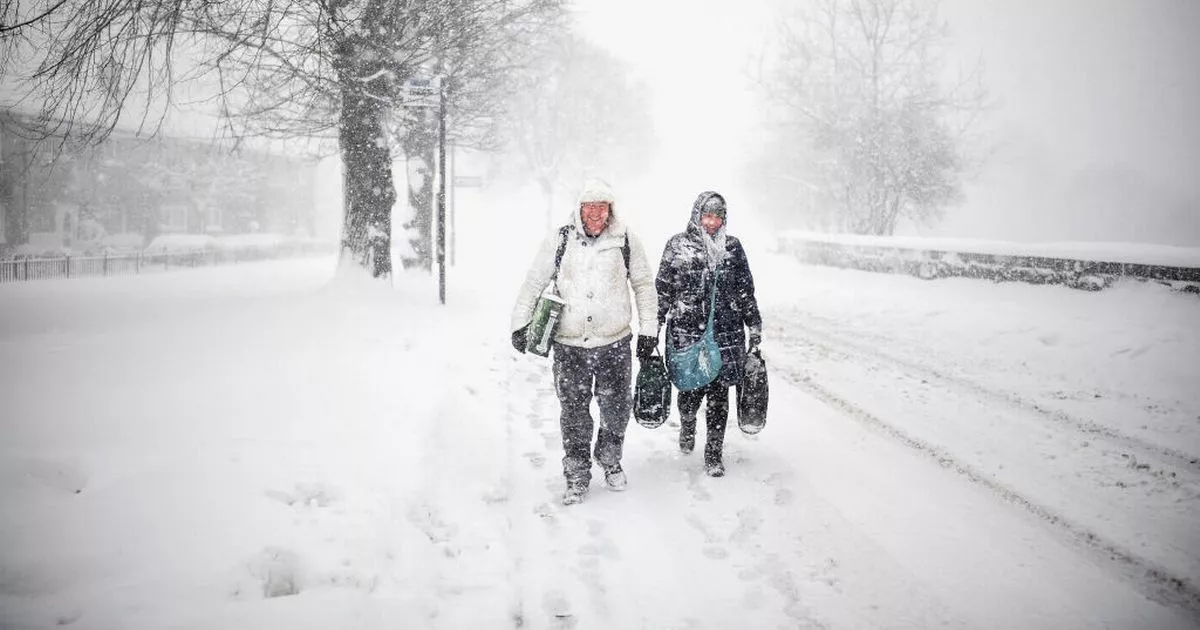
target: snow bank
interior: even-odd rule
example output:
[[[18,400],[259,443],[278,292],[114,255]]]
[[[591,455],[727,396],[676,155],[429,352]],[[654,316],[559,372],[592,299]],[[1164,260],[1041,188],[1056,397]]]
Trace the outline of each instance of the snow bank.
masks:
[[[890,236],[886,237],[844,234],[832,234],[792,230],[783,232],[780,236],[781,243],[808,241],[852,246],[887,247],[913,250],[1074,259],[1087,261],[1200,268],[1200,248],[1194,248],[1140,243],[1098,242],[1051,242],[1043,243],[954,238],[935,238]]]

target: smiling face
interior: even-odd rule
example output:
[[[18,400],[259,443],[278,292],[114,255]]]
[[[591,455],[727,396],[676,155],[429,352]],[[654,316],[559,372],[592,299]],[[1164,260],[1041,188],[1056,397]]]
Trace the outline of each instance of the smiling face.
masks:
[[[709,213],[701,215],[700,220],[701,226],[710,236],[714,236],[723,224],[723,218],[717,214]]]
[[[581,204],[580,209],[580,215],[585,231],[588,236],[597,236],[605,229],[610,215],[610,205],[606,202],[586,202]]]

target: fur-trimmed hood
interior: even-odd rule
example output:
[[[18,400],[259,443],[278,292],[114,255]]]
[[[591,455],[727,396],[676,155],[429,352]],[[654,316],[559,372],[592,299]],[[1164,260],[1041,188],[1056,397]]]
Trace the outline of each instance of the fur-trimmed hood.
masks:
[[[585,234],[581,214],[581,207],[583,203],[603,201],[609,203],[609,218],[605,229],[597,238],[608,236],[619,238],[623,240],[626,233],[626,227],[620,219],[615,202],[615,198],[610,187],[603,180],[593,179],[586,182],[579,196],[578,202],[568,222],[575,227],[575,233],[581,238],[585,238]]]

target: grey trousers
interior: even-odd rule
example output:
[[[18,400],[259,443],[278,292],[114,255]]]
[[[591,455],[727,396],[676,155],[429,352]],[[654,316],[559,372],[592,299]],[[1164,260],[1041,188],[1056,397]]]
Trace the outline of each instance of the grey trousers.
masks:
[[[621,462],[625,432],[632,413],[631,368],[631,336],[609,345],[588,349],[554,343],[553,369],[556,391],[561,405],[560,422],[564,452],[563,471],[567,480],[590,482],[592,456],[605,468]],[[600,418],[594,450],[592,448],[593,420],[589,406],[594,395],[597,401]]]

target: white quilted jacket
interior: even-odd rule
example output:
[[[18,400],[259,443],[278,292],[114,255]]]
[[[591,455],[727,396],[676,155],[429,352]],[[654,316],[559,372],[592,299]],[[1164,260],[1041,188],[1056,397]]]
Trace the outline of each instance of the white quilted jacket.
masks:
[[[565,300],[566,306],[555,337],[556,341],[570,346],[593,348],[613,343],[632,333],[633,302],[637,302],[636,316],[640,334],[655,335],[657,331],[657,293],[642,243],[633,233],[628,233],[630,253],[628,278],[622,251],[627,229],[618,219],[614,207],[605,231],[594,239],[585,237],[578,209],[574,210],[571,218],[574,229],[568,232],[566,248],[562,259],[557,282],[559,296]],[[517,330],[530,323],[536,302],[550,281],[554,266],[554,256],[562,237],[556,228],[542,243],[517,297],[511,320],[512,330]]]

